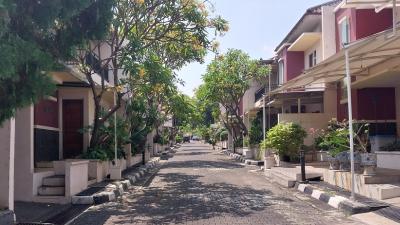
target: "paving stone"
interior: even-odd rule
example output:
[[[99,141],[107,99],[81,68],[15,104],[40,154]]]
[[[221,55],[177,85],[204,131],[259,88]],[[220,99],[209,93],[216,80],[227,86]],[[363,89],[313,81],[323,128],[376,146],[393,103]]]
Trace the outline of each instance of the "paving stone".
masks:
[[[262,172],[255,172],[236,161],[228,155],[212,150],[209,145],[196,143],[183,145],[174,157],[164,162],[154,176],[147,174],[127,191],[115,202],[110,202],[91,207],[70,225],[120,224],[143,225],[170,225],[174,224],[197,225],[269,225],[314,224],[323,225],[327,224],[360,225],[361,223],[355,221],[336,210],[324,210],[322,206],[326,204],[311,197],[307,200],[301,200],[294,195],[299,193],[294,190],[284,189],[266,180]]]

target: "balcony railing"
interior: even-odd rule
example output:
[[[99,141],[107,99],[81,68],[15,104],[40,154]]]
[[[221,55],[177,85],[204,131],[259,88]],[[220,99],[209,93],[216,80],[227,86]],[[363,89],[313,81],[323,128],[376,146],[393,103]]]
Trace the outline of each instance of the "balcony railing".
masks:
[[[259,89],[259,90],[255,92],[255,102],[256,102],[261,99],[264,94],[268,94],[269,92],[274,90],[280,86],[276,84],[272,84],[271,87],[270,91],[268,85],[265,89],[264,87]]]

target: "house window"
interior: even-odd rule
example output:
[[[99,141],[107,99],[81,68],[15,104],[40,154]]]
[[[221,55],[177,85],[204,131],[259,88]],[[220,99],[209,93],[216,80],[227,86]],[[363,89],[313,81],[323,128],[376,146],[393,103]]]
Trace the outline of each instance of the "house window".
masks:
[[[350,27],[349,18],[345,17],[340,23],[339,21],[340,37],[341,43],[341,47],[343,47],[343,44],[347,44],[350,43]]]
[[[317,59],[316,50],[314,51],[310,54],[309,55],[308,60],[309,58],[309,68],[310,68],[316,65],[317,63]]]
[[[282,60],[280,61],[279,62],[279,69],[278,74],[279,72],[278,76],[279,74],[278,79],[278,84],[281,85],[283,84],[284,80],[284,61]]]

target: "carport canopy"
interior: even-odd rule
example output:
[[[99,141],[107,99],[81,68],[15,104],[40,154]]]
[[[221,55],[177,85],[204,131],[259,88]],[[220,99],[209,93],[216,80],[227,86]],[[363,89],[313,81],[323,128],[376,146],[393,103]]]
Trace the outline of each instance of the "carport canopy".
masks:
[[[392,29],[390,29],[356,41],[349,44],[347,48],[349,52],[349,66],[351,77],[365,77],[371,75],[371,68],[387,61],[398,59],[400,56],[400,40],[399,35],[393,35]],[[271,94],[293,91],[311,89],[316,86],[322,86],[325,84],[341,80],[346,76],[345,50],[341,49],[338,53],[325,60],[316,66],[305,71],[297,77],[287,82],[279,88],[271,92]],[[380,70],[379,73],[389,72],[398,69],[400,66],[400,62],[396,65]],[[397,27],[397,33],[398,33],[400,27]]]

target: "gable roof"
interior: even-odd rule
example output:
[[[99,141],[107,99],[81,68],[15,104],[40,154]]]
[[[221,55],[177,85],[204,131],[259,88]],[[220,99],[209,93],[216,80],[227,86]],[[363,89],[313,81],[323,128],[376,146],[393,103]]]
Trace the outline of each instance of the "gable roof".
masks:
[[[339,4],[343,0],[331,0],[333,1],[326,2],[312,7],[307,9],[306,11],[296,24],[294,26],[291,30],[281,42],[275,49],[276,52],[285,44],[289,42],[291,38],[291,37],[295,32],[307,18],[312,17],[314,16],[321,17],[322,7],[327,6],[334,6]],[[312,20],[311,18],[309,19]]]

